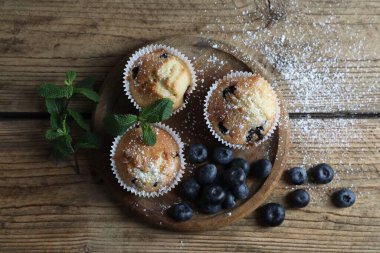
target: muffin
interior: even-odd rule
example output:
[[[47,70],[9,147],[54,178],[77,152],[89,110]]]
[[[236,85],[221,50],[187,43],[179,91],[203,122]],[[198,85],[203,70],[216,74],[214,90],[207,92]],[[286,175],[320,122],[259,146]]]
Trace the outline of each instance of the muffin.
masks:
[[[142,139],[142,131],[140,127],[132,127],[122,136],[116,137],[111,151],[111,163],[113,172],[117,178],[120,185],[125,189],[139,196],[148,197],[155,197],[163,194],[171,190],[179,181],[182,176],[185,164],[182,152],[183,145],[176,133],[166,126],[160,124],[156,124],[152,127],[156,134],[156,143],[153,147],[145,144]]]
[[[126,93],[138,109],[146,107],[158,100],[164,98],[170,98],[173,102],[173,111],[177,111],[185,105],[187,96],[191,93],[195,86],[196,80],[195,73],[190,62],[186,57],[176,50],[172,48],[160,45],[154,45],[142,49],[135,53],[130,59],[126,66],[124,76],[124,87]]]
[[[231,147],[242,149],[257,145],[266,139],[273,131],[277,123],[279,114],[279,108],[276,94],[267,81],[259,75],[246,72],[235,72],[226,76],[212,85],[205,100],[205,118],[208,125],[213,134],[223,143]]]

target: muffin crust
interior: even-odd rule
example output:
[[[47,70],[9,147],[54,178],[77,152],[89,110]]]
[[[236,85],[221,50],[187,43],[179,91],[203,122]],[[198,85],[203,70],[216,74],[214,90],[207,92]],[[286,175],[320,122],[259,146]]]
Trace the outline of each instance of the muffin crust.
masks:
[[[192,75],[185,62],[179,58],[163,49],[158,49],[150,53],[144,55],[137,59],[130,70],[127,76],[128,81],[130,84],[130,93],[138,105],[144,108],[150,105],[161,98],[170,98],[173,102],[173,110],[178,109],[183,104],[186,93],[190,88],[192,81]]]
[[[116,168],[122,180],[129,186],[136,189],[138,191],[153,192],[157,192],[165,188],[169,187],[176,178],[181,168],[181,161],[179,155],[180,149],[175,139],[166,131],[158,127],[154,126],[153,128],[157,136],[157,140],[155,146],[150,146],[145,144],[142,139],[142,131],[140,127],[133,128],[123,135],[117,147],[113,158],[115,162]]]
[[[209,121],[213,129],[222,139],[231,144],[236,145],[252,145],[266,136],[275,123],[277,107],[277,98],[275,93],[268,82],[259,75],[255,75],[247,77],[232,77],[222,79],[210,96],[207,109]]]

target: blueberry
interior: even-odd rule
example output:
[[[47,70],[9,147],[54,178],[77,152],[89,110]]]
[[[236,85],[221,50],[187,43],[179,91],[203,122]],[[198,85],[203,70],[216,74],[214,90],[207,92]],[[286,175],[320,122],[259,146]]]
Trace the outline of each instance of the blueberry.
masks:
[[[160,55],[159,58],[163,58],[164,59],[168,58],[168,54],[166,53],[164,53]]]
[[[217,174],[217,169],[215,165],[213,164],[207,164],[197,169],[195,174],[195,178],[199,184],[204,185],[213,183],[216,178]]]
[[[262,221],[265,225],[274,227],[279,225],[284,221],[285,217],[285,209],[282,205],[275,203],[268,203],[261,208],[261,215]]]
[[[245,174],[243,169],[239,167],[233,167],[224,172],[224,181],[227,185],[231,187],[236,185],[240,185],[244,183],[246,179],[246,174]]]
[[[214,149],[213,154],[213,158],[215,161],[216,162],[220,164],[227,164],[231,162],[233,158],[233,151],[231,148],[223,147],[218,147]]]
[[[246,175],[248,175],[248,174],[250,170],[250,166],[249,164],[245,159],[241,158],[237,158],[233,159],[229,165],[231,167],[239,167],[243,169]]]
[[[192,200],[196,200],[198,197],[200,193],[201,187],[197,182],[196,180],[192,178],[193,179],[188,180],[183,186],[183,195],[185,199]]]
[[[236,90],[236,86],[234,85],[230,85],[232,86],[229,86],[222,91],[222,94],[223,98],[227,98],[225,97],[229,94],[233,94]]]
[[[189,147],[189,159],[191,163],[199,163],[203,162],[207,159],[208,153],[207,148],[202,144],[196,144]]]
[[[249,194],[249,189],[247,185],[245,184],[240,184],[242,185],[237,185],[233,187],[231,189],[235,197],[238,199],[244,200],[244,199],[248,198]]]
[[[229,130],[224,126],[223,122],[219,122],[218,125],[219,129],[222,134],[224,134],[224,135],[229,133]]]
[[[202,202],[201,201],[198,207],[201,213],[210,214],[214,214],[219,212],[223,209],[222,208],[220,204],[213,204]]]
[[[137,76],[139,72],[140,67],[138,66],[137,66],[133,68],[132,71],[132,78],[135,79],[136,79]]]
[[[307,173],[305,169],[300,167],[294,167],[288,171],[288,178],[291,183],[296,185],[300,185],[307,181]]]
[[[333,194],[333,203],[338,207],[348,207],[352,206],[355,202],[356,198],[355,194],[352,190],[348,189],[343,189],[338,191]]]
[[[251,128],[248,132],[246,136],[246,142],[250,142],[252,140],[253,136],[253,135],[257,135],[258,139],[261,140],[262,140],[264,136],[263,137],[262,131],[264,130],[262,125],[258,127],[254,128]]]
[[[288,197],[288,201],[290,205],[290,206],[300,208],[304,207],[308,205],[310,201],[310,197],[309,193],[305,190],[301,189],[297,189],[289,194]]]
[[[310,169],[310,174],[312,179],[315,183],[322,184],[326,184],[332,181],[334,176],[334,171],[329,164],[322,163],[315,166]]]
[[[172,215],[173,219],[177,221],[186,221],[192,218],[193,212],[192,208],[186,203],[180,203],[176,205],[175,204]]]
[[[204,203],[219,204],[223,202],[225,198],[225,193],[221,186],[215,185],[209,185],[204,188],[202,196],[202,201],[206,202]]]
[[[232,193],[228,191],[229,192],[226,192],[225,198],[222,204],[222,207],[225,209],[232,209],[236,204],[235,197]]]
[[[272,163],[267,159],[261,159],[254,163],[251,169],[251,171],[252,175],[256,178],[263,179],[267,177],[268,177],[272,170]]]

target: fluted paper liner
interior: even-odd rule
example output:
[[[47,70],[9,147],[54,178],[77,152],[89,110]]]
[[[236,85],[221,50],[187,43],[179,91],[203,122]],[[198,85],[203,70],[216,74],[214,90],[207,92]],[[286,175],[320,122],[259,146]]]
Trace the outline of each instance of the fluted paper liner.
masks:
[[[212,85],[207,93],[206,97],[204,101],[204,116],[207,125],[212,134],[218,141],[227,146],[231,148],[238,149],[247,149],[253,146],[257,146],[266,141],[274,132],[278,124],[280,115],[280,109],[278,97],[276,99],[276,112],[275,119],[270,129],[266,135],[262,139],[246,145],[238,144],[233,144],[228,142],[218,135],[218,134],[213,128],[211,123],[209,119],[209,115],[208,110],[209,100],[213,92],[217,87],[222,80],[238,77],[250,77],[254,75],[253,73],[249,72],[238,71],[234,72],[228,74],[221,79],[218,80],[214,83]],[[274,91],[271,85],[270,88]]]
[[[140,197],[157,197],[162,195],[168,192],[177,186],[183,176],[186,164],[183,153],[184,145],[179,136],[176,132],[169,127],[163,124],[159,123],[152,124],[153,125],[164,130],[170,134],[175,140],[179,148],[180,168],[177,174],[170,186],[166,186],[162,188],[155,192],[148,192],[126,184],[120,176],[113,157],[115,155],[118,144],[123,135],[120,135],[114,138],[111,148],[110,156],[111,166],[112,171],[121,187],[134,194]],[[127,132],[136,126],[134,125],[125,132]]]
[[[172,47],[160,44],[153,44],[142,48],[135,52],[129,59],[125,66],[123,74],[123,83],[125,93],[137,109],[140,110],[142,109],[140,105],[135,101],[130,91],[130,84],[128,80],[128,75],[135,62],[142,56],[150,53],[154,51],[159,49],[163,49],[182,60],[186,65],[190,71],[192,81],[189,89],[186,91],[188,95],[186,99],[184,98],[183,104],[177,109],[172,113],[174,114],[184,109],[189,99],[191,93],[195,90],[197,83],[197,79],[195,71],[193,66],[190,60],[186,56],[176,49]]]

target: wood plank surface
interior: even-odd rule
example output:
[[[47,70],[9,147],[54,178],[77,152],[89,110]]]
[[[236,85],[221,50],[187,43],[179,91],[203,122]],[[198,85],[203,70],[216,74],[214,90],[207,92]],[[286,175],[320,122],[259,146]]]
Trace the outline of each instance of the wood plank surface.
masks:
[[[105,187],[91,176],[89,165],[91,154],[82,154],[80,161],[83,175],[76,175],[68,162],[55,163],[48,159],[48,146],[42,137],[47,124],[46,120],[0,120],[0,252],[196,252],[376,252],[380,251],[380,181],[380,146],[378,140],[380,136],[380,119],[338,119],[292,118],[292,141],[288,167],[299,165],[309,166],[319,162],[328,162],[335,168],[337,175],[333,182],[325,186],[305,185],[313,199],[308,207],[298,210],[287,209],[286,219],[282,226],[275,228],[264,228],[257,225],[258,218],[253,214],[235,224],[219,230],[200,233],[185,233],[171,232],[150,227],[137,221],[110,198]],[[357,195],[357,201],[353,207],[345,209],[338,209],[332,206],[329,197],[333,191],[342,187],[352,187]],[[284,196],[293,189],[283,179],[269,200],[284,203]]]
[[[43,112],[43,104],[35,92],[36,86],[43,82],[62,82],[64,72],[70,68],[78,71],[80,77],[91,75],[95,76],[100,84],[113,65],[128,52],[148,42],[167,36],[190,34],[207,36],[238,44],[244,39],[252,41],[250,34],[263,33],[262,41],[274,39],[272,35],[264,34],[269,31],[279,35],[284,35],[288,44],[301,43],[313,45],[320,38],[319,46],[316,46],[314,56],[335,60],[328,70],[345,79],[332,80],[328,90],[322,88],[314,94],[298,92],[302,87],[303,77],[311,72],[307,69],[298,69],[299,75],[287,77],[294,80],[288,85],[281,78],[276,82],[289,103],[289,112],[303,113],[308,112],[343,112],[376,113],[380,111],[379,59],[380,21],[379,9],[380,2],[371,0],[359,1],[313,1],[309,0],[275,1],[244,0],[166,1],[137,0],[123,1],[106,0],[54,1],[0,0],[0,112]],[[82,111],[91,111],[93,105],[81,99],[75,106]],[[326,67],[317,66],[315,59],[311,58],[309,63],[314,66],[316,72],[327,72]],[[333,42],[343,46],[338,50],[328,50],[326,42]],[[290,23],[296,24],[292,29],[288,28]],[[356,44],[361,44],[354,48],[349,47]],[[328,26],[331,31],[325,33]]]

